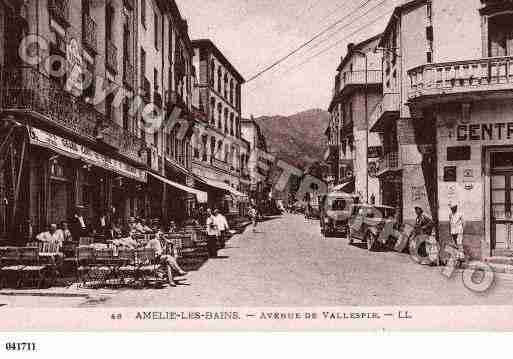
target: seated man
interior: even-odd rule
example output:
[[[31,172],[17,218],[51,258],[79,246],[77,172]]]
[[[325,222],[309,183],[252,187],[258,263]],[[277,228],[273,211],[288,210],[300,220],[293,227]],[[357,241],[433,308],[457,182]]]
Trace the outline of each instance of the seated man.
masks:
[[[70,231],[68,223],[66,221],[62,221],[61,223],[61,227],[58,231],[62,232],[63,241],[65,242],[69,242],[73,241],[73,239],[71,231]]]
[[[55,224],[50,224],[48,231],[40,233],[40,234],[36,236],[36,239],[41,242],[53,243],[57,243],[58,245],[58,249],[60,250],[62,246],[62,244],[64,240],[63,232],[58,230],[57,225]]]
[[[178,271],[179,275],[183,276],[187,274],[178,264],[176,260],[173,256],[169,254],[165,254],[161,243],[158,237],[156,236],[147,243],[146,248],[155,250],[157,257],[161,264],[166,266],[168,277],[168,279],[170,286],[176,286],[173,274],[173,270]]]

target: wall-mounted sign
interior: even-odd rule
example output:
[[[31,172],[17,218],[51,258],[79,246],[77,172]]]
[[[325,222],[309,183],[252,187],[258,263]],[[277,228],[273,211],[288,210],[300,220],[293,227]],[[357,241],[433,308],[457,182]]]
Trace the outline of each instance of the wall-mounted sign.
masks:
[[[505,140],[509,140],[513,138],[513,122],[507,122],[509,123],[501,122],[503,123],[498,123],[466,124],[461,124],[456,127],[457,141],[482,141]]]
[[[426,191],[424,186],[412,186],[411,189],[412,197],[412,201],[420,201],[427,197]]]
[[[368,158],[380,158],[382,155],[382,147],[380,146],[371,146],[369,147],[368,148]]]
[[[455,166],[447,166],[445,167],[444,168],[444,182],[456,182],[457,180],[457,167]]]
[[[453,146],[447,148],[447,161],[467,161],[471,160],[471,147],[469,146]]]

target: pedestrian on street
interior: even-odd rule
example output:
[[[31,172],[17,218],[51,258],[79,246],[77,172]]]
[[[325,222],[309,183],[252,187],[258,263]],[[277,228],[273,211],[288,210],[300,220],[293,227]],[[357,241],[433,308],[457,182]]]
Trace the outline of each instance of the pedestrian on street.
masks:
[[[215,209],[214,212],[215,222],[217,226],[217,228],[219,232],[220,246],[221,248],[225,248],[226,239],[228,234],[229,228],[229,226],[226,217],[218,210],[220,209]]]
[[[460,264],[465,261],[465,258],[463,244],[464,224],[464,220],[462,212],[458,210],[457,204],[450,204],[451,212],[449,215],[450,229],[450,233],[452,240],[454,244],[458,250],[458,254],[457,259]]]
[[[251,220],[253,229],[253,233],[256,233],[257,221],[257,216],[258,216],[256,208],[253,206],[251,206],[249,212],[249,216]]]
[[[426,215],[421,207],[417,206],[414,209],[417,216],[414,231],[415,236],[419,239],[423,240],[418,247],[415,242],[415,249],[422,260],[421,264],[430,264],[433,262],[438,263],[438,246],[435,240],[431,237],[434,224],[431,218]]]
[[[213,216],[212,211],[209,207],[207,210],[206,228],[207,234],[207,247],[210,259],[217,257],[217,252],[218,250],[217,245],[218,229],[216,223],[216,219],[214,215]]]

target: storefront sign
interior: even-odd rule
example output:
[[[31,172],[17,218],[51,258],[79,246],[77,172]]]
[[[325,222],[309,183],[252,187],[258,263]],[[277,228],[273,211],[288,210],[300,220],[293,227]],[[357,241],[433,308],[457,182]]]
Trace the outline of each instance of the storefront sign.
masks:
[[[143,182],[147,182],[146,172],[140,169],[134,167],[126,163],[103,155],[84,146],[37,128],[31,128],[30,131],[31,136],[30,137],[31,144],[40,146],[54,150],[60,153],[66,154],[73,158],[79,158],[90,164],[112,171],[124,176]]]
[[[513,122],[503,123],[493,123],[471,124],[464,124],[458,125],[456,129],[457,135],[457,141],[482,141],[505,140],[509,140],[513,138]]]

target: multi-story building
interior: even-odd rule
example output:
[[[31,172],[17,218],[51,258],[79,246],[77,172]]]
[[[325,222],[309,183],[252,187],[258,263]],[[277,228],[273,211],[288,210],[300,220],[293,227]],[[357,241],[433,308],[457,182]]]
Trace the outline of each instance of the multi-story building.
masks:
[[[126,220],[130,216],[157,216],[167,221],[173,213],[165,213],[169,203],[183,203],[184,192],[204,198],[205,193],[169,180],[163,156],[172,141],[160,126],[153,126],[158,131],[149,131],[142,115],[150,109],[153,113],[181,106],[185,114],[181,117],[187,119],[191,100],[192,49],[188,38],[186,25],[173,1],[128,0],[92,1],[49,0],[20,2],[2,0],[0,4],[0,27],[5,30],[0,33],[0,117],[2,129],[0,133],[0,238],[14,232],[20,240],[52,223],[68,220],[79,210],[93,227],[101,218]],[[167,156],[184,173],[189,173],[191,160],[187,158],[188,136],[173,147],[173,155]],[[153,206],[151,178],[160,175],[160,180],[168,181],[166,186],[181,190],[173,196],[161,196]],[[156,106],[146,107],[151,102]],[[160,182],[162,192],[166,191]]]
[[[330,117],[330,122],[326,131],[328,150],[326,158],[331,168],[331,189],[353,192],[361,196],[363,201],[376,202],[380,200],[379,182],[375,176],[376,171],[374,161],[375,154],[380,152],[380,139],[376,134],[370,133],[368,123],[372,110],[381,99],[381,84],[382,80],[381,63],[381,55],[375,51],[381,36],[376,36],[357,44],[349,44],[346,55],[342,58],[337,70],[332,100],[329,107]]]
[[[513,7],[511,1],[485,0],[419,0],[406,2],[395,10],[381,41],[384,57],[384,101],[374,117],[374,129],[390,137],[395,132],[395,138],[389,138],[397,148],[402,188],[403,218],[405,222],[414,222],[414,206],[420,206],[437,221],[439,239],[449,240],[449,207],[456,204],[463,213],[465,221],[464,234],[464,247],[467,254],[474,258],[513,254],[511,203],[513,164],[511,146],[513,125],[508,119],[513,116],[511,103],[512,89],[512,41]]]
[[[254,201],[259,202],[267,200],[271,189],[269,181],[269,176],[276,160],[275,156],[268,151],[266,140],[257,122],[256,122],[252,116],[250,119],[242,119],[241,128],[242,136],[249,144],[249,158],[246,158],[249,174],[251,181],[251,196]]]
[[[247,185],[247,142],[241,138],[241,87],[245,81],[238,71],[210,39],[202,39],[192,41],[194,52],[194,68],[197,74],[197,87],[196,106],[200,114],[198,124],[199,131],[196,151],[193,160],[193,172],[208,183],[212,188],[216,188],[220,191],[218,196],[212,195],[213,199],[208,201],[210,205],[221,207],[225,210],[235,212],[241,203],[247,201],[247,193],[242,193]],[[222,197],[222,192],[229,192],[230,196]]]

